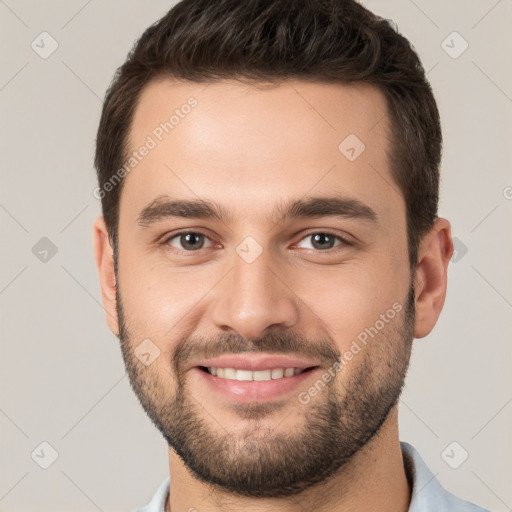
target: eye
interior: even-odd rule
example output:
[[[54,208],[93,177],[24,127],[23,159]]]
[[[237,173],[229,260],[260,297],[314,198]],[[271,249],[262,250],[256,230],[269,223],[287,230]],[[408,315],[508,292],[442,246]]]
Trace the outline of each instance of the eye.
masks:
[[[300,240],[302,242],[308,239],[311,239],[310,247],[306,247],[304,248],[318,250],[324,252],[335,247],[339,245],[352,245],[349,241],[342,237],[329,232],[320,232],[310,233]],[[335,241],[339,241],[338,245]]]
[[[165,240],[163,243],[177,249],[186,251],[193,252],[206,247],[209,247],[209,245],[205,246],[205,241],[208,241],[211,245],[211,242],[207,236],[199,232],[187,231],[188,232],[183,232],[173,235]]]
[[[173,235],[165,239],[162,244],[171,247],[180,251],[195,252],[213,245],[211,240],[204,233],[193,231],[185,231]],[[317,251],[326,252],[340,245],[353,245],[350,241],[339,235],[324,231],[317,231],[319,232],[310,233],[301,239],[298,245],[310,239],[309,247],[307,246],[302,248],[308,249],[312,249]]]

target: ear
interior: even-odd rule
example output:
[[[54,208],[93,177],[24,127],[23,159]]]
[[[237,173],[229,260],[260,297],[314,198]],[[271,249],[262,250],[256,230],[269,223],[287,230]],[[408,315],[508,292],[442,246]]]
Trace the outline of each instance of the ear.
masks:
[[[435,326],[444,304],[447,286],[447,269],[454,250],[451,235],[451,225],[446,219],[437,218],[431,229],[422,239],[418,249],[418,261],[415,272],[415,295],[416,299],[415,308],[415,338],[421,338],[427,336]]]
[[[106,320],[109,327],[117,338],[119,335],[119,327],[116,304],[116,286],[113,255],[113,250],[110,244],[107,228],[103,217],[99,216],[94,223],[94,250],[96,265],[98,270],[102,295],[103,304],[106,314]]]

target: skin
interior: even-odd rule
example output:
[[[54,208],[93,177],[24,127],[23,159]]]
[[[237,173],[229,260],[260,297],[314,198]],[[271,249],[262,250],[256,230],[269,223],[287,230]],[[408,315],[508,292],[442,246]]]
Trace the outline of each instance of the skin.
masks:
[[[113,333],[121,338],[123,354],[135,392],[169,436],[174,425],[194,420],[182,442],[214,452],[221,440],[229,447],[220,467],[265,468],[272,452],[278,460],[295,460],[298,436],[316,452],[311,433],[323,427],[310,422],[329,411],[339,413],[340,440],[350,420],[364,433],[365,392],[377,394],[388,386],[397,398],[406,372],[413,337],[422,338],[433,329],[445,301],[448,264],[453,251],[449,221],[438,218],[420,243],[417,266],[411,274],[408,258],[404,199],[393,178],[388,162],[389,128],[384,95],[365,84],[346,86],[295,81],[275,86],[264,84],[257,86],[228,81],[206,84],[165,80],[152,81],[142,92],[130,132],[130,149],[139,148],[156,127],[193,95],[199,104],[126,176],[120,201],[117,289],[112,248],[102,216],[94,224],[95,252],[107,322]],[[298,491],[280,495],[276,489],[262,487],[252,495],[199,479],[170,445],[169,449],[170,495],[166,511],[247,511],[346,510],[396,512],[409,509],[410,491],[399,446],[397,405],[388,399],[389,407],[382,406],[383,419],[369,437],[352,443],[355,453],[349,453],[350,439],[331,454],[336,468],[313,485],[303,482]],[[265,407],[235,406],[204,383],[190,365],[204,354],[208,341],[220,354],[265,348],[271,354],[276,333],[285,334],[283,354],[309,358],[308,342],[326,350],[320,366],[324,374],[335,355],[345,355],[355,339],[396,303],[403,306],[400,312],[348,362],[323,391],[304,404],[297,401],[298,392],[308,390],[319,375]],[[279,220],[275,209],[288,200],[335,195],[359,200],[376,212],[378,222],[330,216]],[[220,204],[231,216],[223,222],[215,219],[167,218],[146,227],[136,222],[141,211],[162,195],[185,200],[202,199]],[[351,163],[337,147],[351,132],[364,142],[366,150]],[[174,233],[184,228],[207,235],[202,248],[187,252]],[[134,357],[134,349],[148,337],[161,353],[147,368]],[[248,235],[255,239],[263,252],[249,264],[235,250]],[[315,248],[310,234],[327,232],[347,238],[354,246],[337,241],[335,247]],[[408,325],[405,311],[412,285],[414,301]],[[355,403],[351,419],[346,404]],[[188,358],[182,347],[192,347]],[[193,439],[195,429],[203,435]]]

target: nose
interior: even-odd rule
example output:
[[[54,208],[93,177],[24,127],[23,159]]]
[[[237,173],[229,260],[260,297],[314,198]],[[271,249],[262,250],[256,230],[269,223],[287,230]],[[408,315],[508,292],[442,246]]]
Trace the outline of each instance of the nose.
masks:
[[[225,332],[234,332],[248,339],[258,338],[263,335],[265,330],[271,328],[291,328],[296,325],[299,317],[299,300],[290,287],[287,277],[270,259],[267,252],[263,252],[254,262],[249,263],[235,253],[233,268],[215,288],[213,297],[214,303],[212,309],[212,321],[217,328]]]

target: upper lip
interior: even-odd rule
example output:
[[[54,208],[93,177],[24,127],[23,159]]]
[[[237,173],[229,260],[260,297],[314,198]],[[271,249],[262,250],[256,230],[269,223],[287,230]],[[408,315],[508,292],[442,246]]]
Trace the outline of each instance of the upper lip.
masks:
[[[228,355],[206,360],[198,361],[194,366],[212,367],[217,368],[230,368],[254,371],[281,368],[296,368],[303,369],[318,366],[318,363],[314,361],[306,361],[303,359],[293,357],[262,354],[257,355],[253,354],[239,354],[237,355]]]

